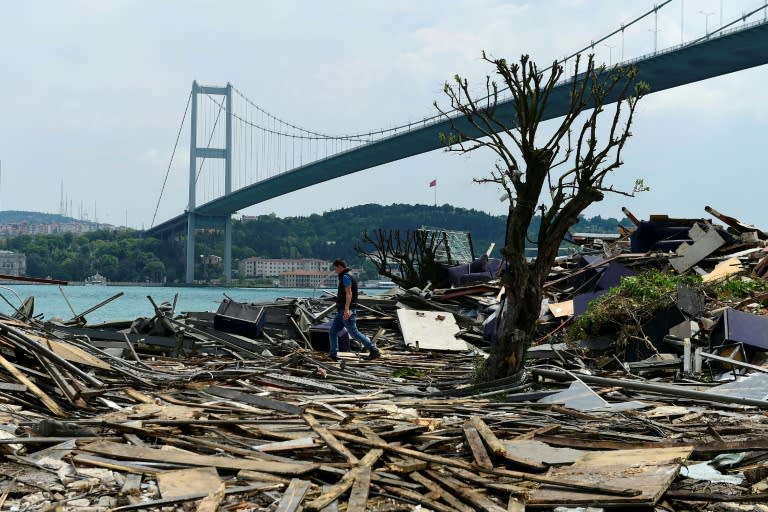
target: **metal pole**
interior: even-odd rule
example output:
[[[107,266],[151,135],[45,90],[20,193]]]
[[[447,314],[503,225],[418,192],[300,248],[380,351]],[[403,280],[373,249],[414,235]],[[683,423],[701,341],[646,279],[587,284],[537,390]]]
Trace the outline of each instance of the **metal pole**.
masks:
[[[684,44],[684,0],[681,0],[681,45]]]

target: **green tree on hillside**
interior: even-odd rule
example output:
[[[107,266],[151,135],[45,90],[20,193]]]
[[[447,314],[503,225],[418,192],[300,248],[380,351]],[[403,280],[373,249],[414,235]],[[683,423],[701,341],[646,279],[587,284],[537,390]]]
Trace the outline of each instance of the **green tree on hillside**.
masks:
[[[237,262],[250,257],[287,258],[292,254],[331,261],[340,256],[356,267],[367,269],[366,278],[376,278],[374,267],[356,255],[354,246],[362,240],[365,229],[397,230],[403,233],[434,224],[434,219],[440,219],[440,227],[451,230],[470,231],[477,251],[483,253],[491,242],[501,243],[504,236],[505,217],[444,205],[440,206],[396,204],[388,205],[367,204],[303,217],[279,218],[273,214],[233,222],[233,268],[237,268]],[[90,232],[77,236],[56,234],[16,236],[0,240],[0,248],[26,254],[28,276],[80,281],[98,271],[110,281],[152,280],[173,283],[183,282],[185,275],[184,238],[159,239],[142,236],[140,232],[129,230],[105,230]],[[212,254],[223,256],[223,236],[221,232],[204,230],[198,235],[196,251],[197,275],[202,275],[200,254]],[[578,231],[610,231],[615,229],[617,220],[597,218],[580,220]],[[224,266],[206,268],[212,279],[220,277]],[[162,271],[155,260],[162,262]],[[532,241],[536,234],[529,233]]]

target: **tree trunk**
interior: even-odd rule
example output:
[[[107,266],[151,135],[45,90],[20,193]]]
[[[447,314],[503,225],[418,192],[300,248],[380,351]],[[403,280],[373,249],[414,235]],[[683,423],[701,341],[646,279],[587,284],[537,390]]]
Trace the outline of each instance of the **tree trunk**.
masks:
[[[497,340],[486,363],[485,373],[483,377],[487,380],[494,380],[515,375],[523,368],[526,352],[533,340],[536,324],[540,314],[541,292],[541,287],[535,283],[531,273],[525,272],[526,276],[513,288],[507,288],[507,294],[503,300],[502,309],[497,320]]]

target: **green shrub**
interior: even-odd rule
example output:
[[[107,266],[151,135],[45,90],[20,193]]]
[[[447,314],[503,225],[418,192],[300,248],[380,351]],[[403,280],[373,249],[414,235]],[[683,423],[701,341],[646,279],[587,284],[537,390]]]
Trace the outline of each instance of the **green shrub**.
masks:
[[[721,300],[729,300],[727,299],[741,300],[763,294],[768,292],[768,280],[760,278],[753,278],[742,276],[739,276],[712,284],[707,287],[707,293]],[[767,305],[768,301],[763,300],[762,304]]]
[[[670,272],[654,270],[622,278],[620,284],[589,304],[587,310],[575,320],[566,333],[566,341],[572,341],[628,329],[637,330],[657,312],[666,308],[675,301],[677,283],[683,283],[689,286],[701,287],[701,279],[697,276],[680,276]]]

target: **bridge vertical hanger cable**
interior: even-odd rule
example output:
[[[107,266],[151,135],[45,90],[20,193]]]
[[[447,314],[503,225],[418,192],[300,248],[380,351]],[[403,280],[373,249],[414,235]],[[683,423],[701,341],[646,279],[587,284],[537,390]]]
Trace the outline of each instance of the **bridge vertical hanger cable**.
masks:
[[[237,154],[238,162],[237,172],[244,185],[250,182],[253,169],[253,143],[248,147],[248,139],[253,140],[254,136],[253,129],[261,131],[262,145],[257,149],[255,182],[271,178],[310,162],[352,150],[360,145],[389,137],[440,121],[445,114],[440,114],[425,118],[417,122],[411,122],[380,130],[335,136],[307,129],[287,121],[270,113],[253,102],[235,87],[231,87],[245,103],[246,114],[240,116],[235,111],[227,113],[241,123],[236,136],[240,150]],[[644,13],[625,23],[621,23],[619,28],[593,41],[587,46],[561,60],[561,65],[567,66],[568,62],[576,56],[592,49],[614,36],[620,35],[622,39],[622,62],[624,50],[624,37],[626,30],[652,15],[654,24],[658,26],[658,13],[673,0],[663,0]],[[658,50],[654,37],[654,53]],[[257,112],[255,121],[252,109]],[[219,116],[222,108],[220,103]],[[566,72],[566,78],[571,79]],[[251,130],[246,134],[245,129]]]
[[[172,153],[161,188],[160,194],[154,211],[150,228],[153,227],[156,219],[162,197],[165,189],[172,164],[179,141],[191,102],[192,94],[190,91],[188,98],[175,143],[173,148]]]
[[[248,169],[253,169],[253,135],[254,131],[252,127],[249,131],[250,140],[249,153],[249,162]],[[250,122],[252,118],[252,110],[248,108],[248,118]],[[251,181],[247,178],[246,179],[247,181]]]

